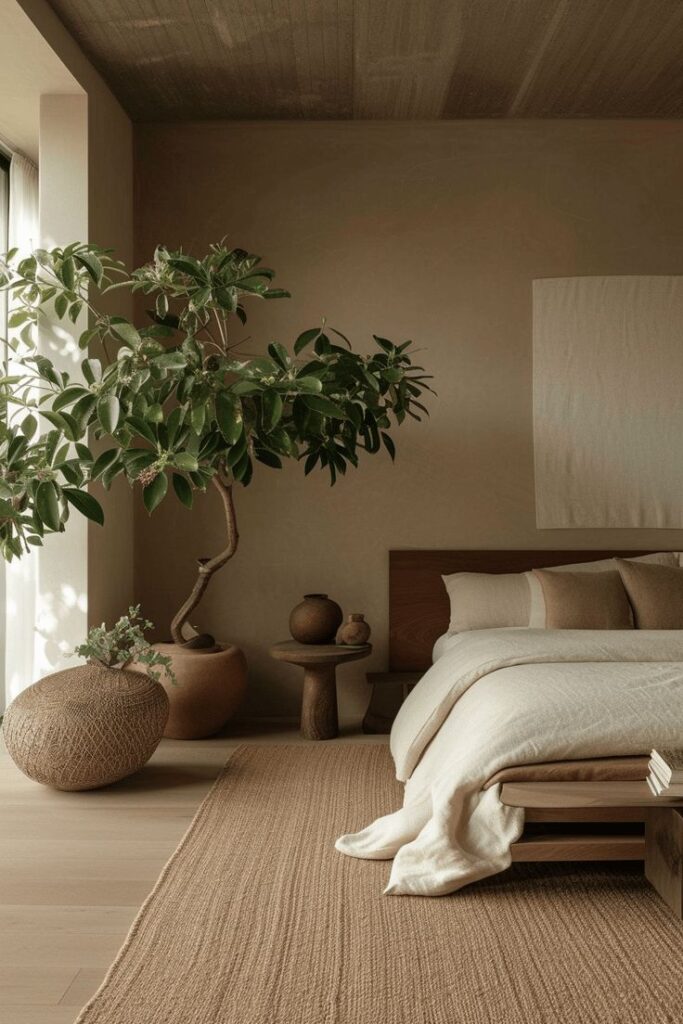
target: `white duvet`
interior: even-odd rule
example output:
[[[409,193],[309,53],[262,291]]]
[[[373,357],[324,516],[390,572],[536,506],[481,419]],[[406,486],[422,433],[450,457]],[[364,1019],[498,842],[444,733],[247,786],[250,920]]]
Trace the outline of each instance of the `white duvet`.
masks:
[[[393,859],[387,894],[442,895],[506,868],[510,862],[510,845],[518,839],[524,825],[524,811],[501,804],[499,784],[483,790],[484,783],[500,768],[528,763],[601,756],[648,754],[654,745],[683,746],[683,631],[616,631],[501,629],[461,633],[411,692],[399,711],[390,738],[398,778],[406,783],[403,808],[379,819],[358,833],[341,837],[335,846],[342,853],[363,859]]]

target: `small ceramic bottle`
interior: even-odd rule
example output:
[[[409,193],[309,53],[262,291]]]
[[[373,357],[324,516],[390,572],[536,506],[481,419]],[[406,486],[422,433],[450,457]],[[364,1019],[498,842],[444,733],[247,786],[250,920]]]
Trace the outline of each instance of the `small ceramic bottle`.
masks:
[[[371,631],[369,624],[365,622],[364,615],[359,613],[353,613],[348,615],[347,620],[339,630],[337,636],[337,644],[353,646],[363,645],[367,643],[369,639]]]

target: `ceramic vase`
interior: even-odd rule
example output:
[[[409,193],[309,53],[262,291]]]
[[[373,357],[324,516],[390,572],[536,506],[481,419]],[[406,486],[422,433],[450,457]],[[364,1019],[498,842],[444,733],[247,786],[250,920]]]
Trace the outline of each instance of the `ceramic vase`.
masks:
[[[291,636],[298,642],[304,644],[329,644],[334,642],[336,633],[343,619],[343,614],[340,606],[325,594],[309,594],[291,611],[289,625]]]
[[[348,615],[346,622],[340,628],[337,635],[337,643],[341,645],[356,646],[364,645],[368,642],[371,631],[370,627],[364,618],[364,615],[359,613],[353,613]]]

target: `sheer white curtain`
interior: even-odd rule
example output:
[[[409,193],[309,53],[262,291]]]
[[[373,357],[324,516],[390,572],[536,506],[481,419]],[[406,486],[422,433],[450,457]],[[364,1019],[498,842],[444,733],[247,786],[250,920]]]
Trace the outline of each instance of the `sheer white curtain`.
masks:
[[[31,554],[9,564],[6,568],[5,593],[5,673],[6,704],[38,677],[35,673],[39,636],[36,630],[36,613],[38,576],[40,549],[34,549]],[[22,154],[14,154],[11,159],[9,173],[9,198],[8,243],[10,248],[16,247],[26,254],[39,245],[39,205],[38,168]]]

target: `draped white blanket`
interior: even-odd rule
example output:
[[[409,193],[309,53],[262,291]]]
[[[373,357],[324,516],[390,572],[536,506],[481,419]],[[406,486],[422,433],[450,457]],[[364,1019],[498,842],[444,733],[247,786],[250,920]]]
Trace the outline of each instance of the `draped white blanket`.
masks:
[[[510,864],[510,845],[520,837],[524,820],[523,810],[502,805],[499,784],[483,790],[484,783],[501,768],[527,763],[605,756],[648,754],[654,745],[683,746],[683,631],[597,631],[506,629],[463,633],[415,687],[402,706],[392,729],[391,748],[399,779],[406,782],[403,808],[379,819],[357,834],[342,836],[335,845],[343,854],[368,859],[393,859],[387,894],[441,895],[504,869]]]

